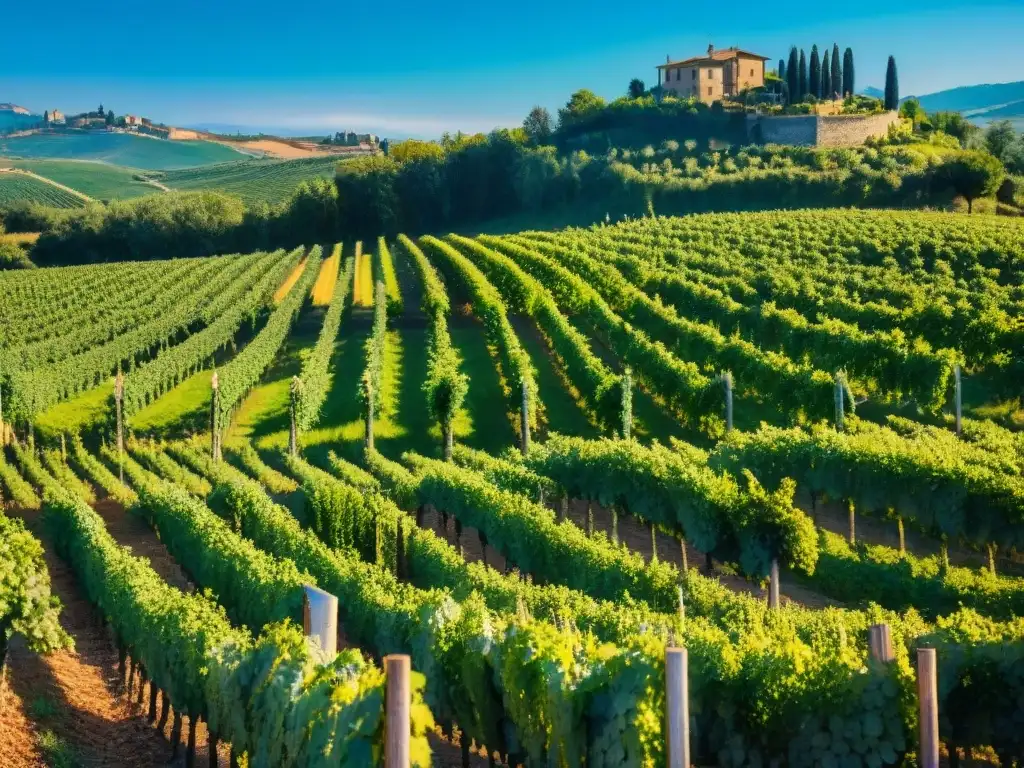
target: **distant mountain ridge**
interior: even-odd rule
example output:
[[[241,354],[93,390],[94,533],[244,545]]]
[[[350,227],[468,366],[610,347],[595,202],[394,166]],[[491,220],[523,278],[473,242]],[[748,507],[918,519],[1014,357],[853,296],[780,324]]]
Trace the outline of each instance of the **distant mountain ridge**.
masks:
[[[995,84],[982,84],[970,86],[962,86],[916,97],[926,111],[988,112],[1018,102],[1024,102],[1024,80],[1014,82]]]
[[[12,103],[0,103],[0,111],[9,111],[16,114],[29,115],[33,114],[28,109]]]

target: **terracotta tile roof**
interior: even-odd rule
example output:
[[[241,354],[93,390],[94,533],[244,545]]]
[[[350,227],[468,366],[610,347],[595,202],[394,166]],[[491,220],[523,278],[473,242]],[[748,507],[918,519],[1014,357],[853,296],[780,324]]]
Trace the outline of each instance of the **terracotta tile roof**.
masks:
[[[659,69],[665,69],[691,65],[695,64],[708,65],[720,65],[741,55],[749,58],[753,58],[768,62],[769,58],[733,47],[728,49],[714,51],[709,55],[693,57],[684,60],[666,63],[657,67]]]

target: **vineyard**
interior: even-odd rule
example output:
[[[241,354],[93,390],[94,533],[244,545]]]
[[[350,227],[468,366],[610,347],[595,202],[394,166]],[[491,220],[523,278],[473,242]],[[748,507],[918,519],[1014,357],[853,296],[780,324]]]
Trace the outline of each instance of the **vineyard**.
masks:
[[[238,196],[247,203],[263,202],[277,204],[287,200],[301,182],[316,178],[333,178],[339,159],[329,156],[294,160],[253,159],[171,171],[151,175],[158,181],[173,189],[188,190],[215,190]]]
[[[316,244],[274,252],[1,273],[0,318],[0,629],[14,716],[0,712],[0,727],[33,720],[30,664],[67,665],[68,647],[104,647],[111,676],[99,695],[124,704],[135,747],[219,765],[804,766],[1015,765],[1024,757],[1024,425],[1024,226],[1009,218],[912,212],[845,210],[646,218],[584,229]],[[82,758],[115,765],[103,742],[78,745]],[[276,163],[246,163],[257,182],[274,187]],[[72,749],[77,734],[53,726]],[[99,620],[70,622],[82,610]]]
[[[86,202],[84,198],[41,180],[27,174],[5,171],[0,173],[0,205],[24,201],[32,202],[57,208],[74,208],[84,206]]]
[[[128,199],[158,192],[159,188],[138,179],[142,171],[101,162],[70,160],[36,159],[38,160],[13,160],[9,162],[13,167],[24,169],[75,190],[96,200],[109,200]]]

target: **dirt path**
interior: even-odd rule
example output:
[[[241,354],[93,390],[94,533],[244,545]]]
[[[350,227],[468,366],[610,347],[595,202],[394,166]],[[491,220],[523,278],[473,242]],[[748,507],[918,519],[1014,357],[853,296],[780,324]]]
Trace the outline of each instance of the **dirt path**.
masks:
[[[11,649],[9,685],[22,706],[21,717],[9,710],[0,721],[0,762],[5,768],[42,765],[121,766],[129,767],[167,765],[171,753],[169,742],[146,721],[146,706],[140,706],[119,693],[118,654],[97,612],[79,588],[72,568],[54,554],[49,542],[43,538],[52,591],[62,601],[61,624],[75,641],[75,650],[57,652],[44,657],[27,651],[22,643],[15,643]],[[121,538],[144,545],[144,537],[129,534],[130,526],[123,525]],[[112,506],[107,503],[104,518],[113,520],[117,516]],[[34,515],[22,515],[31,526],[37,522]],[[142,545],[135,550],[138,555],[151,548]],[[76,762],[61,762],[70,758]]]

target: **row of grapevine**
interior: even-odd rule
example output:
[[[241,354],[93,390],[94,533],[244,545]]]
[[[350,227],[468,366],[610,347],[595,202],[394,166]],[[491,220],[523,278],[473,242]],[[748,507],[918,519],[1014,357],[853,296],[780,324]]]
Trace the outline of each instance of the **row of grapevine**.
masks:
[[[219,387],[217,423],[218,429],[224,429],[230,422],[230,415],[244,397],[259,381],[263,374],[273,362],[286,338],[318,275],[322,257],[322,248],[315,245],[307,256],[303,273],[284,298],[271,313],[265,325],[253,339],[219,371]]]
[[[404,235],[399,235],[398,241],[400,246],[410,260],[423,287],[422,310],[427,319],[428,341],[427,371],[424,386],[429,414],[440,426],[446,456],[451,453],[453,442],[454,422],[468,390],[468,379],[460,370],[460,358],[452,343],[447,320],[450,308],[447,292],[437,272],[417,245]]]
[[[509,323],[505,303],[498,291],[472,262],[447,243],[430,236],[425,236],[419,241],[430,255],[438,261],[444,274],[464,285],[472,301],[473,313],[483,324],[488,341],[497,352],[499,374],[503,380],[507,402],[506,407],[517,433],[521,433],[520,410],[527,408],[529,429],[535,429],[543,420],[543,405],[539,398],[535,372],[532,362]],[[521,435],[521,442],[529,439]]]
[[[675,416],[685,423],[704,421],[707,416],[705,404],[712,381],[692,363],[679,360],[662,343],[653,341],[642,331],[626,322],[612,310],[604,299],[580,277],[555,261],[509,241],[481,236],[480,240],[511,256],[519,266],[551,291],[561,311],[591,326],[598,335],[604,339],[625,364],[631,367],[640,381]]]
[[[233,753],[247,753],[254,765],[321,766],[351,764],[383,750],[383,673],[352,650],[322,665],[297,627],[286,623],[272,625],[255,641],[247,631],[232,628],[222,610],[200,593],[187,594],[167,585],[143,558],[136,558],[113,541],[99,516],[82,501],[65,492],[50,494],[45,518],[60,555],[71,564],[88,598],[97,605],[110,625],[120,646],[144,667],[147,677],[168,697],[176,712],[208,721],[211,732],[232,743]],[[430,764],[423,730],[430,725],[429,714],[419,707],[418,729],[413,735],[415,766]]]
[[[813,322],[792,308],[782,309],[770,301],[750,306],[738,302],[726,292],[672,269],[658,268],[639,256],[597,247],[586,236],[564,243],[617,267],[637,288],[670,304],[680,316],[715,324],[726,335],[738,332],[761,347],[779,350],[793,359],[808,358],[825,370],[844,370],[873,394],[889,400],[911,397],[930,409],[940,407],[945,401],[957,358],[950,350],[933,351],[927,343],[910,340],[900,330],[864,331],[854,324],[833,318]]]
[[[351,638],[356,631],[386,652],[400,642],[438,674],[430,674],[426,695],[434,712],[444,721],[450,718],[478,742],[534,761],[561,754],[575,764],[585,755],[594,764],[635,765],[662,758],[665,737],[662,731],[664,634],[656,634],[654,617],[644,630],[643,608],[604,607],[602,619],[592,615],[597,604],[567,590],[526,585],[562,607],[551,608],[561,629],[517,611],[491,612],[471,599],[454,604],[403,585],[387,572],[345,561],[344,582],[338,582],[341,552],[325,553],[312,561],[329,573],[340,596]],[[829,719],[859,723],[866,717],[880,726],[874,752],[881,756],[903,748],[906,730],[897,705],[908,680],[898,683],[886,669],[863,670],[863,653],[832,654],[814,650],[784,627],[768,636],[762,625],[735,639],[701,619],[688,619],[675,630],[677,638],[691,649],[690,696],[700,738],[694,746],[703,757],[717,756],[724,765],[809,749],[814,736],[828,732]],[[288,550],[300,565],[322,544],[300,531],[286,510],[273,507],[262,493],[237,482],[222,488],[247,537],[281,555]],[[798,658],[820,658],[818,684],[809,686],[809,678],[786,679],[752,672],[756,669],[786,668]],[[622,646],[592,646],[570,626],[594,621],[621,639]],[[783,694],[791,703],[791,709],[749,718],[750,702]],[[443,563],[410,558],[412,574],[443,574]],[[478,579],[489,583],[494,600],[509,581],[493,572]],[[438,540],[413,534],[403,539],[410,544]],[[835,703],[821,715],[822,695]],[[736,704],[735,711],[713,704],[724,701]],[[836,753],[850,744],[839,738]],[[835,694],[842,679],[845,693]],[[742,758],[729,750],[742,747]],[[744,659],[738,666],[726,659]]]
[[[319,419],[321,410],[326,399],[331,380],[330,365],[335,349],[338,333],[350,294],[354,270],[354,259],[349,258],[344,261],[343,271],[338,277],[317,341],[309,355],[304,361],[299,376],[299,392],[296,404],[296,418],[299,430],[306,431],[311,429]]]
[[[559,363],[567,385],[579,394],[583,407],[592,421],[604,430],[610,432],[620,427],[621,380],[593,353],[585,336],[573,326],[559,309],[549,290],[538,280],[525,272],[508,257],[484,246],[476,240],[453,235],[448,238],[465,255],[472,260],[516,310],[524,312],[536,323]]]
[[[784,413],[810,412],[819,416],[830,413],[833,401],[833,378],[831,374],[794,361],[781,354],[762,350],[753,344],[735,336],[725,336],[714,326],[677,315],[674,309],[648,296],[627,281],[614,267],[593,260],[571,247],[554,248],[540,244],[535,249],[538,254],[567,266],[588,282],[621,317],[667,347],[678,358],[696,363],[706,374],[728,369],[735,377],[738,393],[770,403],[772,408]],[[520,245],[531,242],[512,237],[512,241]]]
[[[279,251],[266,257],[263,261],[263,273],[250,283],[245,275],[219,294],[215,301],[230,301],[220,313],[214,316],[210,324],[181,342],[163,350],[152,360],[130,371],[124,381],[123,401],[124,415],[128,419],[154,400],[203,368],[217,351],[230,344],[245,321],[254,322],[261,311],[266,307],[270,296],[299,258],[299,250],[289,254]]]
[[[383,372],[387,341],[387,311],[386,292],[383,282],[377,282],[375,287],[373,322],[371,332],[365,343],[365,364],[360,386],[359,394],[363,410],[363,416],[366,422],[366,437],[368,444],[373,445],[373,425],[383,403]]]
[[[404,305],[390,249],[384,237],[378,238],[377,258],[373,262],[374,282],[382,282],[385,287],[388,305],[387,309],[389,317],[397,317],[403,313]]]

